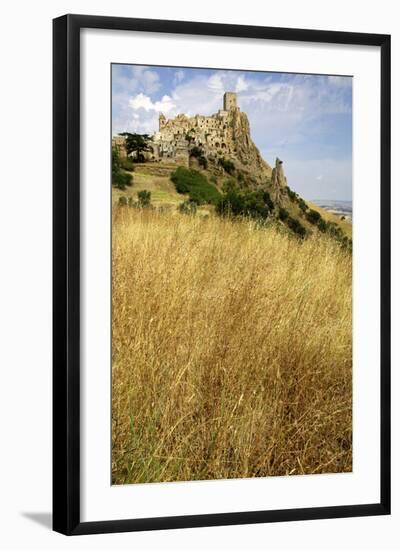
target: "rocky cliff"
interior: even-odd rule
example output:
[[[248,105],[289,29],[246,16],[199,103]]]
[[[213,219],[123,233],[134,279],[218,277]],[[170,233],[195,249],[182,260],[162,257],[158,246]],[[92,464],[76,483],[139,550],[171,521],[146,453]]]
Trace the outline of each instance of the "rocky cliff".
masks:
[[[265,178],[271,178],[273,172],[271,167],[262,157],[258,149],[251,138],[250,127],[249,121],[247,115],[237,109],[229,112],[228,122],[231,126],[235,153],[232,157],[237,169],[241,170],[244,174],[248,174],[252,178],[261,183],[265,182]]]

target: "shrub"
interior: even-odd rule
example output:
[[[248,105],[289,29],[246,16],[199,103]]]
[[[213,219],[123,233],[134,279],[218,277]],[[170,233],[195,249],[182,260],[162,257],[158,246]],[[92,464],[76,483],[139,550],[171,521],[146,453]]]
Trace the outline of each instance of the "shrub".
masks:
[[[178,193],[184,194],[188,194],[191,201],[195,202],[199,205],[205,203],[216,204],[220,196],[220,193],[217,188],[210,183],[205,176],[198,171],[180,166],[171,175],[171,179],[173,182]]]
[[[312,224],[316,224],[321,220],[321,216],[320,213],[312,209],[310,209],[306,214],[306,219]]]
[[[194,202],[190,200],[183,202],[179,204],[178,209],[179,212],[185,214],[191,215],[195,215],[197,212],[197,204]]]
[[[296,199],[300,208],[303,212],[306,212],[308,208],[308,207],[305,201],[301,198],[296,195]]]
[[[206,157],[202,156],[198,158],[199,165],[206,170],[208,166],[208,162]]]
[[[208,164],[207,158],[204,155],[203,149],[197,146],[195,146],[191,149],[190,154],[191,157],[197,158],[199,165],[205,169],[207,168]]]
[[[306,236],[306,230],[302,224],[296,219],[289,216],[287,219],[287,224],[290,229],[296,234],[303,238],[304,237]]]
[[[128,186],[130,186],[133,184],[133,180],[132,175],[124,171],[123,166],[124,161],[120,157],[117,148],[112,148],[112,185],[117,188],[123,190]]]
[[[327,222],[327,229],[329,234],[339,239],[343,238],[344,235],[342,230],[338,225],[336,222]]]
[[[322,232],[325,233],[327,231],[328,227],[328,225],[326,221],[322,218],[318,221],[317,225],[318,229]]]
[[[289,188],[289,186],[287,186],[286,189],[286,191],[291,201],[294,202],[296,201],[297,197],[296,193]]]
[[[279,211],[279,219],[283,221],[285,221],[289,216],[289,212],[284,208],[280,208]]]
[[[231,175],[234,173],[235,169],[234,163],[230,160],[223,157],[219,159],[219,163],[227,173]]]
[[[270,213],[270,209],[265,199],[265,193],[262,191],[245,191],[241,192],[236,188],[231,188],[221,197],[216,207],[216,211],[219,215],[224,216],[228,215],[233,216],[241,216],[250,217],[256,219],[266,219]]]
[[[142,190],[137,193],[138,199],[138,206],[144,208],[150,206],[151,200],[151,192],[146,190]]]
[[[191,149],[190,154],[191,156],[197,158],[203,156],[203,151],[200,147],[196,146],[195,146]]]
[[[118,171],[121,167],[121,161],[118,150],[116,147],[112,147],[112,174],[113,174]]]
[[[221,216],[238,216],[243,214],[244,208],[242,195],[235,189],[230,189],[232,190],[227,190],[224,194],[219,200],[216,206],[216,212]]]
[[[126,172],[122,171],[118,171],[117,173],[113,174],[113,178],[112,183],[116,188],[123,190],[128,186],[132,186],[133,182],[133,180],[132,175]]]
[[[126,158],[125,159],[121,159],[120,164],[122,169],[126,171],[134,171],[134,164],[131,159]]]
[[[348,240],[345,240],[343,244],[343,245],[348,251],[352,252],[352,239],[346,237],[344,238]]]
[[[118,206],[127,206],[128,202],[126,197],[124,196],[120,196],[118,200]]]
[[[274,204],[268,191],[263,191],[263,199],[266,203],[270,210],[273,210],[274,208]]]
[[[292,202],[296,202],[301,210],[304,212],[308,211],[308,206],[306,202],[295,192],[288,187],[290,186],[286,186],[286,192]]]
[[[237,181],[233,178],[232,177],[225,180],[222,186],[222,189],[224,193],[229,193],[227,192],[235,190],[237,191],[239,190]]]

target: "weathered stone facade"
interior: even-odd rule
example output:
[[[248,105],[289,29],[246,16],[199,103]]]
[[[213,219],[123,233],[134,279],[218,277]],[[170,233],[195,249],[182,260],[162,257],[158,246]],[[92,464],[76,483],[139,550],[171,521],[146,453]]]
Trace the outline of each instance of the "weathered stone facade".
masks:
[[[257,148],[251,140],[249,122],[246,114],[241,112],[238,106],[236,92],[225,92],[223,100],[223,109],[210,116],[198,115],[191,117],[181,114],[172,119],[168,119],[161,113],[159,117],[159,131],[155,133],[150,144],[150,151],[147,155],[148,160],[170,162],[189,166],[190,151],[195,147],[200,148],[206,158],[217,165],[219,158],[226,158],[232,161],[241,171],[252,173],[255,178],[266,176],[270,177],[272,173],[271,167],[263,160]]]
[[[121,136],[117,135],[119,136],[114,136],[112,139],[112,147],[117,149],[120,157],[122,158],[126,158],[127,157],[127,153],[125,143],[126,140],[124,136]]]
[[[223,99],[223,108],[211,116],[197,115],[191,117],[181,114],[171,119],[167,119],[164,114],[159,114],[159,129],[150,139],[148,143],[149,149],[144,155],[146,161],[182,165],[187,167],[197,161],[192,153],[195,147],[207,160],[209,170],[223,173],[220,160],[225,159],[232,162],[237,172],[242,174],[250,185],[256,186],[265,184],[266,180],[271,180],[274,170],[265,162],[256,146],[251,139],[249,121],[246,114],[241,111],[237,104],[237,95],[233,92],[225,92]],[[123,156],[127,156],[124,146],[124,137],[118,136],[113,139],[113,146],[116,146]]]

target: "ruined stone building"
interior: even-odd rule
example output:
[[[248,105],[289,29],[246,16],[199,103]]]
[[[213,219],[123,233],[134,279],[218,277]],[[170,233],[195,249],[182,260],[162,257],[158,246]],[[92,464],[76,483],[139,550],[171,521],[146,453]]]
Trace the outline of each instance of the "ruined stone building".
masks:
[[[192,150],[196,147],[207,160],[210,168],[218,169],[220,159],[228,159],[234,164],[235,168],[256,185],[260,183],[265,183],[266,179],[271,180],[272,174],[272,168],[262,157],[258,149],[251,139],[249,121],[247,115],[241,111],[237,103],[237,94],[233,92],[225,92],[223,99],[223,108],[211,116],[197,115],[190,117],[180,114],[171,119],[167,119],[163,113],[159,114],[159,129],[151,138],[149,142],[149,150],[144,154],[147,161],[175,164],[189,166]]]
[[[240,111],[237,105],[236,93],[225,92],[223,102],[223,108],[211,116],[197,115],[191,118],[181,114],[172,119],[168,119],[161,113],[159,117],[159,131],[154,134],[151,145],[150,159],[171,162],[188,165],[190,152],[193,147],[199,147],[203,152],[205,156],[223,156],[232,157],[236,154],[232,120]]]
[[[125,145],[126,140],[124,136],[117,135],[112,138],[112,147],[117,149],[120,157],[122,158],[126,158],[127,157],[127,153]]]

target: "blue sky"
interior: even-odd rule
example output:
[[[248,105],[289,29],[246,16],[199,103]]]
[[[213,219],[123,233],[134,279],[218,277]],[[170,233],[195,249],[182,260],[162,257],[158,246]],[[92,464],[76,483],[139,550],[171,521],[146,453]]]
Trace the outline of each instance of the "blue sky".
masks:
[[[158,116],[161,111],[169,118],[181,113],[191,116],[198,114],[208,115],[217,112],[222,106],[224,91],[236,91],[238,95],[238,106],[248,115],[252,138],[266,161],[272,165],[277,156],[282,159],[289,186],[307,199],[352,200],[352,77],[224,70],[212,69],[197,69],[128,65],[112,65],[112,134],[126,131],[151,134],[158,129]]]

